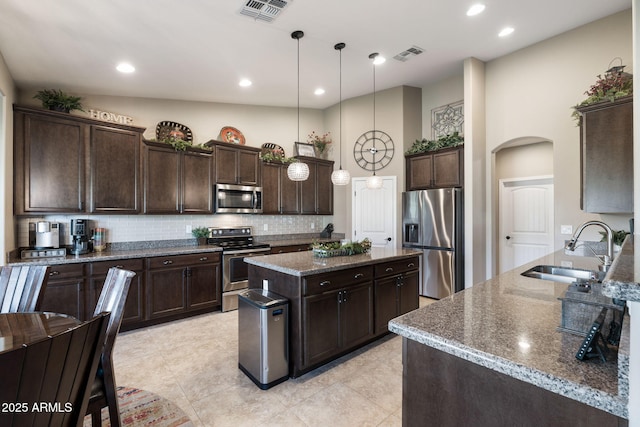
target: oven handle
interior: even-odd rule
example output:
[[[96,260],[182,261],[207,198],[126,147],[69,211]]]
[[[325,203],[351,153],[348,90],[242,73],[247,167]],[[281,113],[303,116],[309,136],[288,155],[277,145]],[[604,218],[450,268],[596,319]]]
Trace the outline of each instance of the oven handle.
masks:
[[[227,251],[223,251],[223,255],[231,255],[242,254],[257,253],[261,253],[266,252],[266,253],[270,252],[270,247],[266,247],[268,248],[252,249],[243,249]]]

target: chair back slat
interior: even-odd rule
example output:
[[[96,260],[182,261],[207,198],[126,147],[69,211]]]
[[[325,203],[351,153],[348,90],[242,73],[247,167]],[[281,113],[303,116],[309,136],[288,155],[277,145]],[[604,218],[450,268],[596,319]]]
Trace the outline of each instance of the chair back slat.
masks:
[[[110,353],[114,345],[116,336],[119,331],[123,317],[126,300],[132,279],[136,273],[131,271],[114,267],[109,270],[100,295],[94,311],[94,315],[103,312],[111,312],[109,324],[107,328],[106,340],[104,353]]]
[[[0,313],[25,312],[35,311],[39,308],[47,281],[48,281],[49,266],[4,266],[0,275]]]
[[[2,369],[0,376],[0,402],[18,402],[18,392],[24,360],[26,352],[26,347],[22,347],[13,351],[9,352],[0,353],[0,365]],[[7,426],[13,425],[13,417],[16,412],[0,411],[0,426]]]

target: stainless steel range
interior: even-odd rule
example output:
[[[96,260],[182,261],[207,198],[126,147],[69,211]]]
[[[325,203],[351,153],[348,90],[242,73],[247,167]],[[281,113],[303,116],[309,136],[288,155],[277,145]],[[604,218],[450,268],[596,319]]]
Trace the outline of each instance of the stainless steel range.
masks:
[[[262,244],[254,243],[251,226],[244,227],[227,227],[223,228],[213,227],[209,228],[210,236],[207,240],[208,244],[217,246],[222,248],[222,269],[223,277],[222,300],[222,311],[228,311],[238,309],[238,294],[243,290],[248,288],[248,267],[243,258],[249,257],[267,255],[271,252],[269,244]]]

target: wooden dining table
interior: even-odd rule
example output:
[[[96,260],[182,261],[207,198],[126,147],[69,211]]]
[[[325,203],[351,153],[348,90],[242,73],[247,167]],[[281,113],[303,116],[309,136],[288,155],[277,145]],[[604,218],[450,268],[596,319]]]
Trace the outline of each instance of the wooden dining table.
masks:
[[[0,353],[11,351],[21,347],[41,340],[48,337],[65,331],[82,323],[81,321],[72,316],[57,313],[47,312],[28,312],[24,313],[6,313],[0,314]]]

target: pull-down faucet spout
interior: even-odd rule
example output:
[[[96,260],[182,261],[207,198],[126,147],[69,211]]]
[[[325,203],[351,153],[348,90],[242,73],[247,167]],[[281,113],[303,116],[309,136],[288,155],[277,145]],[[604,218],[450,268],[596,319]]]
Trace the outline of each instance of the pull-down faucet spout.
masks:
[[[565,247],[568,250],[573,251],[575,250],[577,241],[580,235],[585,228],[591,225],[596,225],[602,227],[606,231],[607,235],[607,255],[603,256],[604,271],[607,271],[612,263],[613,259],[613,230],[605,223],[600,221],[592,220],[593,221],[588,221],[580,225],[570,240]]]

